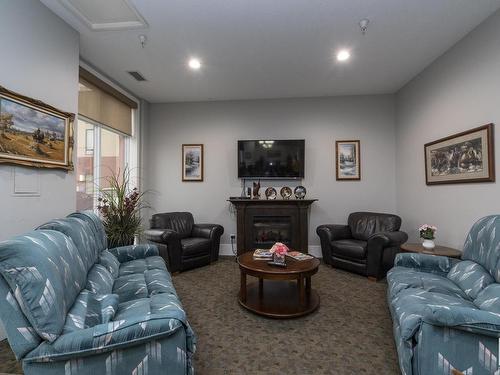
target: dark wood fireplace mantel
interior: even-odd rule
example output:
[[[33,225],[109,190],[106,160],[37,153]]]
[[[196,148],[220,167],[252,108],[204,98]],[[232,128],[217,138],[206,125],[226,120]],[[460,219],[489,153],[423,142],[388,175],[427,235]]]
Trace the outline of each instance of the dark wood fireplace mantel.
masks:
[[[238,255],[248,251],[252,251],[256,248],[270,248],[274,242],[283,242],[292,249],[304,252],[308,252],[308,226],[309,206],[318,199],[291,199],[287,200],[283,199],[270,200],[256,199],[232,198],[228,200],[235,206],[237,213],[237,249]]]

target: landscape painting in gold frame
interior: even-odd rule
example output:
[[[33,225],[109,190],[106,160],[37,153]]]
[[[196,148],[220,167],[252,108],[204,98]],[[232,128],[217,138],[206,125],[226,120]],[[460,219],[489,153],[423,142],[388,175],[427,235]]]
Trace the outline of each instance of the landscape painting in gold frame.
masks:
[[[56,168],[68,170],[72,170],[73,130],[74,114],[61,111],[43,102],[19,94],[0,86],[0,163],[5,163],[44,168]]]

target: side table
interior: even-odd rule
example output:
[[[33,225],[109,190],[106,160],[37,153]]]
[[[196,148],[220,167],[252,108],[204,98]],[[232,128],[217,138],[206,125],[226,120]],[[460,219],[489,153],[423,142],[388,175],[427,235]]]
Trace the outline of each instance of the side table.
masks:
[[[433,249],[430,250],[425,248],[419,243],[405,243],[400,246],[400,249],[404,252],[418,253],[427,254],[431,255],[444,256],[452,258],[460,259],[462,254],[458,249],[442,246],[437,246]]]

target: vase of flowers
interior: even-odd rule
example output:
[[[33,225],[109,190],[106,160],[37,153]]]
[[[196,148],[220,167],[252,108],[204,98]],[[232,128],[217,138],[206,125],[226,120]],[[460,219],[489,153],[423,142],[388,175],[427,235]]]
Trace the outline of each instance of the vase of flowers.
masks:
[[[108,240],[108,245],[110,248],[134,244],[135,237],[142,233],[140,210],[147,207],[144,200],[144,194],[139,191],[137,187],[131,188],[130,171],[127,167],[121,172],[113,173],[109,176],[104,178],[106,188],[101,188],[98,194],[98,204],[97,208],[103,222]]]
[[[423,240],[422,245],[425,249],[431,250],[435,248],[435,242],[434,244],[435,234],[437,230],[436,226],[425,224],[419,228],[420,238],[424,239]]]
[[[273,254],[273,261],[274,263],[285,264],[286,260],[285,262],[286,254],[287,254],[289,250],[287,246],[280,242],[276,242],[269,251]]]

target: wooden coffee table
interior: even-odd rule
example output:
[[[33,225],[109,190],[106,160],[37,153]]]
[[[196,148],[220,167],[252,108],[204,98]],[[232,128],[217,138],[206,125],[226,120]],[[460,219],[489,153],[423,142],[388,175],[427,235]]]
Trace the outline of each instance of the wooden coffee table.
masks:
[[[257,314],[273,318],[293,318],[303,316],[314,311],[319,307],[320,301],[318,293],[311,288],[311,278],[318,270],[320,262],[315,258],[308,260],[299,261],[289,257],[286,258],[286,268],[267,265],[268,260],[258,260],[253,258],[253,252],[248,252],[238,256],[238,262],[241,274],[241,280],[239,296],[239,303],[247,309]],[[258,278],[258,282],[247,284],[247,275]]]
[[[432,255],[443,256],[460,259],[462,254],[459,250],[453,248],[442,246],[437,246],[433,249],[430,250],[423,247],[422,244],[416,243],[405,243],[400,246],[400,248],[403,252],[407,252],[420,253]]]

